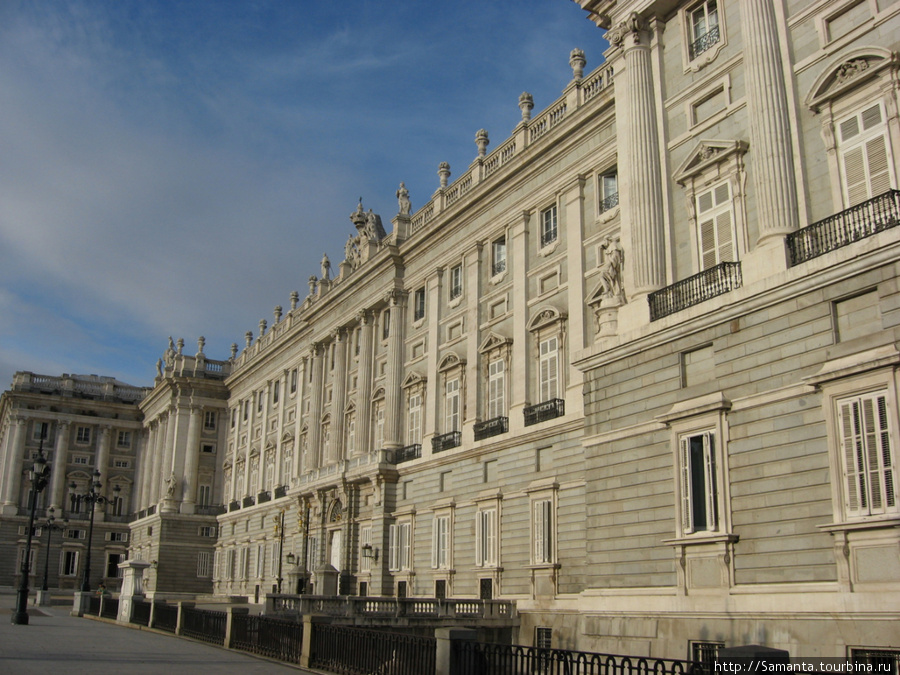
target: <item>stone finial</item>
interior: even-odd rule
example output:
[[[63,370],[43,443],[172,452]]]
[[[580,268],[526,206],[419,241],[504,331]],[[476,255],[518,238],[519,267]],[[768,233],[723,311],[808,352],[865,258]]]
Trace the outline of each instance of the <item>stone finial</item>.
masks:
[[[197,343],[198,345],[198,350],[197,355],[199,356],[203,354],[204,347],[206,341],[204,336],[200,336]]]
[[[439,165],[438,174],[440,178],[440,188],[446,188],[448,184],[448,180],[451,174],[450,166],[448,162],[441,162]]]
[[[362,201],[362,197],[360,197],[357,209],[350,215],[350,219],[360,234],[362,234],[365,230],[367,220]]]
[[[571,51],[570,55],[569,64],[573,72],[573,79],[579,80],[583,77],[584,69],[586,65],[586,59],[583,50],[576,48]]]
[[[276,305],[273,311],[274,317],[274,324],[278,324],[281,319],[283,309],[281,305]]]
[[[290,297],[291,307],[291,311],[295,310],[299,302],[299,292],[295,290],[291,292]]]
[[[237,358],[238,347],[237,343],[232,343],[231,346],[231,360],[233,361]]]
[[[318,280],[315,275],[311,275],[308,280],[309,288],[309,295],[312,296],[315,294],[316,287]]]
[[[179,338],[176,343],[177,349],[177,353],[178,355],[182,355],[185,342],[183,338]]]
[[[531,119],[531,114],[534,107],[534,103],[533,96],[527,92],[523,92],[519,98],[519,107],[521,111],[523,121],[527,121]]]
[[[267,326],[267,322],[264,318],[259,321],[259,336],[260,338],[264,336],[266,332]]]
[[[245,334],[246,349],[251,347],[253,339],[253,332],[248,330]]]
[[[489,140],[488,133],[485,129],[481,129],[476,133],[475,142],[478,149],[478,157],[485,157],[487,147],[490,141]]]

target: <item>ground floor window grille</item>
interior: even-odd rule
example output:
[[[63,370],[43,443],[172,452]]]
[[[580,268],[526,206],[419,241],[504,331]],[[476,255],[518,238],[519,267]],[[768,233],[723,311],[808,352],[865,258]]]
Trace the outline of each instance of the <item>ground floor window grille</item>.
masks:
[[[900,649],[856,648],[850,648],[850,660],[855,664],[866,664],[872,667],[871,672],[880,675],[898,675],[900,672]]]
[[[705,672],[713,672],[714,668],[714,664],[718,654],[719,649],[726,645],[721,642],[693,641],[690,643],[689,656],[690,660],[703,664]]]

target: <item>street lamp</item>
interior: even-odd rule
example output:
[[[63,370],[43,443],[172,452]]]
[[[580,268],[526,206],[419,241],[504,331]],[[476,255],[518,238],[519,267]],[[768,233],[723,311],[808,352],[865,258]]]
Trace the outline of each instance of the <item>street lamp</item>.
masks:
[[[12,616],[12,624],[26,625],[30,622],[27,612],[31,550],[35,513],[38,495],[47,484],[50,469],[43,454],[43,443],[46,432],[46,425],[41,428],[41,436],[38,455],[34,460],[30,476],[32,484],[30,499],[29,521],[27,531],[26,546],[22,563],[20,583],[18,590],[15,610]]]
[[[90,517],[88,535],[86,560],[81,588],[82,592],[90,592],[90,572],[92,539],[94,520],[95,504],[105,504],[112,503],[120,491],[120,487],[116,485],[113,489],[115,496],[111,499],[103,495],[99,491],[102,485],[99,479],[101,475],[100,470],[95,470],[90,485],[89,491],[84,494],[78,495],[73,492],[71,496],[73,511],[83,502],[89,505],[90,511]],[[74,481],[69,484],[70,491],[78,488]]]
[[[51,507],[48,511],[44,526],[48,531],[46,547],[45,563],[43,572],[42,591],[48,591],[48,573],[50,552],[52,536],[53,531],[61,531],[65,530],[68,524],[68,519],[64,517],[61,524],[55,524],[55,518],[54,514],[55,510]]]

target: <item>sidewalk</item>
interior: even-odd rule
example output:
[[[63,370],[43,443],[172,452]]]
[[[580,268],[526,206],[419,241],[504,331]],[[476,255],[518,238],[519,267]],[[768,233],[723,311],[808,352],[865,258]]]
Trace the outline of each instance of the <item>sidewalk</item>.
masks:
[[[15,604],[15,593],[9,589],[0,589],[0,673],[13,675],[64,672],[68,675],[96,675],[100,673],[127,673],[133,675],[229,674],[312,673],[297,667],[255,657],[247,654],[145,629],[140,630],[101,621],[69,616],[71,604],[46,607],[33,607],[30,597],[28,607],[29,625],[12,625],[11,614]]]

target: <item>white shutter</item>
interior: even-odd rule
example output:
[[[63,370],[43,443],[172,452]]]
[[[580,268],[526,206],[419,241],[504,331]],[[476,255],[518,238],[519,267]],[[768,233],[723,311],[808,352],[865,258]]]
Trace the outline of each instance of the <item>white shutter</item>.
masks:
[[[735,261],[733,230],[733,220],[730,187],[727,181],[721,183],[697,196],[698,232],[700,255],[702,269],[708,269],[722,262]]]
[[[399,543],[399,537],[398,526],[392,523],[389,527],[389,570],[395,570],[399,569],[398,565],[400,548]]]
[[[859,400],[853,400],[840,403],[840,410],[842,453],[845,475],[847,515],[865,515],[867,511],[867,497],[865,484],[864,457],[860,429]]]
[[[475,562],[476,566],[484,566],[484,548],[483,544],[484,528],[484,512],[479,510],[476,514],[475,529],[475,538],[476,542],[475,551]]]
[[[558,341],[556,336],[546,339],[540,343],[540,401],[543,402],[558,398]]]
[[[891,165],[889,145],[881,104],[877,103],[838,124],[840,139],[844,186],[847,206],[852,206],[884,193],[892,187]]]
[[[411,569],[411,523],[402,523],[400,526],[400,569],[404,570]]]
[[[706,491],[705,498],[707,506],[707,530],[715,532],[718,528],[718,513],[717,490],[714,435],[708,432],[703,434],[703,442],[705,473],[705,483]]]
[[[440,554],[440,517],[434,517],[432,527],[432,553],[431,566],[434,570],[440,566],[439,560]]]
[[[688,437],[683,437],[679,439],[680,451],[680,472],[681,504],[681,515],[683,534],[689,534],[693,532],[693,518],[691,494],[690,442]]]

